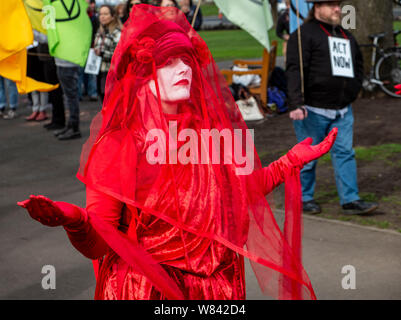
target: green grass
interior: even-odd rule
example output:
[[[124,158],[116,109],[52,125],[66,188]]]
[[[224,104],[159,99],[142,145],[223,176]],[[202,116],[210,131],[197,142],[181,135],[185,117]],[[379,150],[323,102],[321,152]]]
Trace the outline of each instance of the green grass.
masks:
[[[262,56],[263,46],[247,32],[238,28],[237,30],[224,30],[202,31],[199,32],[200,36],[205,40],[216,62],[221,61],[239,59],[248,59],[259,58]],[[279,40],[274,30],[269,30],[270,42],[274,40]],[[277,55],[282,55],[282,42],[280,39]]]
[[[355,150],[357,159],[367,161],[382,160],[386,160],[393,155],[397,153],[401,153],[401,144],[383,144],[383,145],[368,147],[357,147]]]
[[[360,192],[359,194],[361,198],[362,199],[369,202],[375,202],[379,201],[379,200],[376,194],[374,193],[364,192]]]
[[[383,197],[379,200],[382,202],[388,202],[401,206],[401,198],[399,196],[391,195],[389,196]]]
[[[378,221],[374,219],[355,216],[334,216],[327,214],[322,214],[321,216],[328,219],[337,220],[348,222],[351,222],[366,226],[371,226],[383,229],[388,229],[394,226],[388,221]],[[401,229],[396,230],[401,233]]]
[[[315,198],[317,202],[323,203],[327,203],[333,201],[338,202],[339,200],[336,188],[334,186],[330,186],[332,187],[329,187],[325,190],[317,190],[315,194]],[[328,199],[331,199],[327,201],[324,200],[328,198]]]
[[[241,30],[222,30],[200,31],[199,33],[206,42],[214,58],[217,62],[222,61],[238,59],[249,59],[262,57],[261,56],[263,49],[262,45],[244,30],[240,29]],[[213,4],[205,4],[201,6],[203,16],[218,15],[218,8]],[[279,45],[277,54],[282,57],[282,40],[277,37],[274,28],[269,31],[269,36],[270,42],[277,40]],[[394,30],[401,29],[401,21],[394,21]],[[398,37],[398,43],[401,43],[401,33]]]
[[[401,21],[395,21],[393,24],[393,29],[396,30],[400,30],[401,28]],[[397,39],[398,44],[401,44],[401,34],[399,34],[396,39]]]
[[[393,144],[385,144],[376,146],[366,147],[355,147],[355,155],[356,159],[369,162],[373,161],[382,160],[388,164],[394,166],[400,166],[399,162],[390,161],[390,157],[396,154],[401,153],[401,144],[397,144],[391,143]],[[326,154],[320,159],[321,163],[326,163],[326,164],[331,162],[331,154]]]
[[[202,16],[217,16],[218,14],[218,7],[213,3],[204,3],[206,4],[201,4],[201,7],[200,7],[202,14]]]
[[[355,222],[356,222],[362,225],[369,226],[374,226],[383,229],[388,229],[390,226],[391,228],[391,223],[387,221],[379,221],[372,219],[368,218],[356,217],[351,217],[353,218],[352,221]]]
[[[335,186],[331,186],[324,190],[317,190],[315,193],[315,198],[317,202],[322,203],[339,203],[340,200]],[[360,195],[361,199],[362,199],[369,202],[375,202],[379,201],[379,200],[376,194],[367,192],[361,192]],[[395,197],[393,198],[388,197],[387,202],[393,202],[398,199],[399,200],[400,199]]]

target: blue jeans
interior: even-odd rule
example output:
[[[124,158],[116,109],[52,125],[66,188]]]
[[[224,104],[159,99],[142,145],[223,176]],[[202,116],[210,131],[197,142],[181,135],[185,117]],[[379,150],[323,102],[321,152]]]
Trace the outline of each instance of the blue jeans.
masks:
[[[350,107],[342,119],[338,113],[336,119],[331,119],[308,110],[308,117],[301,121],[297,120],[293,122],[298,142],[300,142],[308,137],[313,138],[313,145],[320,143],[334,127],[338,127],[338,134],[335,142],[331,150],[331,156],[334,169],[336,185],[340,200],[340,205],[360,199],[358,194],[357,177],[357,173],[355,157],[355,153],[353,149],[353,125],[354,119],[351,105]],[[313,200],[314,196],[315,182],[315,172],[317,159],[305,165],[301,171],[302,199],[304,202]]]
[[[9,99],[9,105],[11,109],[16,109],[18,105],[18,91],[16,85],[13,81],[10,80],[1,76],[0,77],[0,109],[4,109],[7,104],[6,90],[5,86],[7,86],[8,95]]]
[[[57,72],[58,78],[64,94],[65,100],[65,104],[69,109],[70,114],[67,126],[75,129],[79,129],[79,102],[78,87],[79,71],[80,67],[61,67],[57,66]]]
[[[90,74],[88,74],[84,72],[84,68],[80,67],[80,74],[78,84],[79,96],[81,99],[83,95],[82,88],[82,84],[86,90],[88,96],[91,97],[97,97],[97,82],[96,75]]]

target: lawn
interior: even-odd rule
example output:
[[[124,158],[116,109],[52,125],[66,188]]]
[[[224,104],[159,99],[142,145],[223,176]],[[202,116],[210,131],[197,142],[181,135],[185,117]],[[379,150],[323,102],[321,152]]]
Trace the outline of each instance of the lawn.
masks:
[[[262,45],[247,32],[241,29],[234,30],[224,30],[200,31],[199,33],[206,42],[214,58],[217,62],[220,61],[231,60],[240,58],[245,59],[262,57],[261,56],[263,49]],[[279,44],[278,51],[278,56],[282,56],[282,40],[277,37],[274,28],[269,31],[269,37],[270,41],[277,40]],[[394,21],[394,30],[401,29],[401,21]],[[399,43],[401,43],[401,33],[397,38]],[[211,10],[216,6],[210,5],[204,5],[212,7],[207,10]]]
[[[202,31],[199,32],[200,36],[205,40],[215,60],[218,61],[231,60],[240,58],[244,59],[261,57],[263,49],[263,46],[247,32],[240,29],[234,30],[224,30]],[[279,41],[278,55],[282,56],[282,41],[275,34],[275,30],[270,30],[269,33],[270,41],[277,40]]]
[[[202,16],[217,16],[218,14],[218,10],[217,6],[213,3],[204,3],[206,4],[201,4],[201,8]]]

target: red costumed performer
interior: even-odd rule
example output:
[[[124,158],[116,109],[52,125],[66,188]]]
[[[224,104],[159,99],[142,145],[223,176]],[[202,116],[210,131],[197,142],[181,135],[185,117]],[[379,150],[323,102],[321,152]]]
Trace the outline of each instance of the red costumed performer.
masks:
[[[329,151],[336,138],[336,128],[320,145],[312,146],[310,138],[297,145],[284,156],[263,169],[255,150],[252,137],[205,43],[191,27],[183,13],[172,7],[161,8],[145,5],[136,5],[125,25],[108,74],[105,99],[102,111],[93,119],[90,137],[83,148],[78,178],[86,185],[87,202],[86,209],[64,202],[54,202],[42,196],[33,196],[18,204],[28,210],[31,217],[48,226],[63,226],[72,244],[85,256],[95,261],[97,280],[95,299],[245,299],[244,257],[249,259],[263,292],[280,299],[315,299],[313,288],[301,262],[301,197],[299,173],[304,164],[319,157]],[[286,214],[283,232],[278,226],[265,196],[284,181],[286,192]]]

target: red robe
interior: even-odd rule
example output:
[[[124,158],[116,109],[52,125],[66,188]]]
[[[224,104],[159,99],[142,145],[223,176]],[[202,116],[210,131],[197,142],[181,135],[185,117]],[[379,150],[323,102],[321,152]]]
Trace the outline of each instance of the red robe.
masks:
[[[242,256],[218,242],[210,239],[189,234],[175,226],[171,225],[152,215],[141,212],[138,215],[138,210],[106,194],[87,188],[87,212],[94,214],[101,219],[126,233],[131,227],[130,237],[147,250],[163,267],[180,288],[186,299],[229,300],[245,299],[245,286],[244,261]],[[89,259],[98,259],[105,256],[100,266],[95,295],[95,299],[113,299],[154,300],[166,298],[143,275],[137,272],[107,246],[104,241],[88,223],[73,230],[66,228],[72,244]],[[254,172],[252,177],[260,181],[266,195],[284,181],[284,177],[291,164],[285,156],[262,169]],[[136,198],[147,197],[151,184],[149,176],[138,174],[137,181]],[[185,247],[182,241],[181,232],[186,233]],[[149,165],[144,158],[138,157],[143,165]],[[215,229],[216,225],[211,222],[208,227]],[[195,224],[197,220],[196,217],[192,217]],[[147,169],[141,172],[152,172]],[[202,224],[205,220],[201,219]]]

